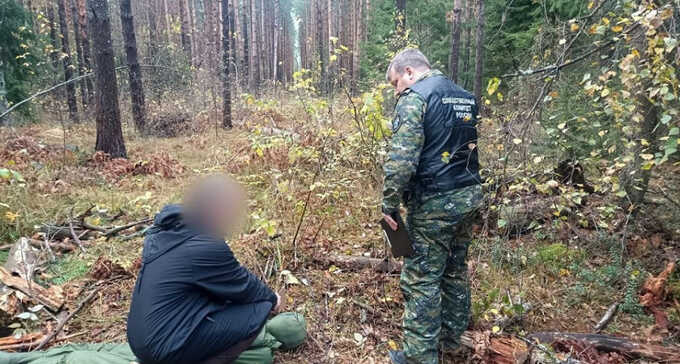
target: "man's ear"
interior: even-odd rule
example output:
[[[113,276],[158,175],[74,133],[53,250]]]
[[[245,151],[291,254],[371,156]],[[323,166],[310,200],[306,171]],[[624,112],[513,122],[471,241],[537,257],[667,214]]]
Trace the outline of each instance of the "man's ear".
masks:
[[[404,70],[404,73],[411,78],[414,74],[414,69],[412,67],[408,66],[406,66]]]

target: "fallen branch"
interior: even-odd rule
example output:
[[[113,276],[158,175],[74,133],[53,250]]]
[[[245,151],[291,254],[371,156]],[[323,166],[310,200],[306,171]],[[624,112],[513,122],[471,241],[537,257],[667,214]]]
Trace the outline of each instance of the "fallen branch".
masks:
[[[54,330],[39,343],[35,350],[39,350],[43,348],[50,341],[59,333],[67,322],[84,308],[89,301],[98,293],[102,286],[98,286],[77,306],[77,308],[71,312],[64,318],[58,321],[57,325]]]
[[[578,334],[551,332],[543,332],[530,335],[529,339],[533,341],[538,341],[542,343],[552,343],[558,341],[579,341],[592,346],[599,350],[607,352],[616,352],[623,355],[645,358],[663,362],[676,363],[680,363],[680,348],[674,347],[666,347],[659,345],[639,343],[632,342],[624,338],[595,334]]]
[[[82,243],[78,235],[76,234],[71,221],[69,221],[69,228],[74,241],[81,251],[82,253],[86,253],[86,251],[82,244]]]
[[[330,254],[332,255],[317,258],[317,260],[325,264],[343,267],[346,269],[357,270],[371,269],[377,272],[388,273],[393,273],[400,272],[402,267],[402,263],[393,259],[386,258],[384,259],[364,257],[362,256],[352,256],[336,254]]]
[[[0,350],[4,351],[13,350],[20,350],[33,348],[44,335],[40,332],[37,332],[24,335],[18,338],[11,336],[0,338]]]
[[[147,224],[153,221],[153,218],[147,218],[142,220],[127,224],[122,226],[114,227],[104,232],[104,236],[108,238],[120,232],[139,225],[146,224]]]
[[[617,312],[619,304],[617,301],[616,303],[612,304],[598,323],[594,326],[594,331],[598,333],[606,328]]]

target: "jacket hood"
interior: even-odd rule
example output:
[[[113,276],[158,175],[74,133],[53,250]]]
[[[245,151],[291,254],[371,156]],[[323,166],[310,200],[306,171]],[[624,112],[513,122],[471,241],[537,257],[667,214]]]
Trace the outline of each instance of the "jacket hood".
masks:
[[[172,204],[166,206],[155,216],[153,225],[147,234],[144,242],[143,257],[143,262],[148,263],[156,259],[193,236],[192,231],[185,225],[183,214],[183,210],[181,205]]]

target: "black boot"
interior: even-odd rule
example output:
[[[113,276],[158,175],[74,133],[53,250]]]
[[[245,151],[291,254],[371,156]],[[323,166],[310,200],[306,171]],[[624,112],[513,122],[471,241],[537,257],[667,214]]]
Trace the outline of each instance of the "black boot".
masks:
[[[393,364],[406,364],[406,359],[403,351],[394,351],[390,350],[389,352],[389,356]]]

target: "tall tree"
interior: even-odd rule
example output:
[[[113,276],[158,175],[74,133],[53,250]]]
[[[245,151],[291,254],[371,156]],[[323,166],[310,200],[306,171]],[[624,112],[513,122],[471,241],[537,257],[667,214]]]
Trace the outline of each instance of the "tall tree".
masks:
[[[327,14],[323,8],[326,4],[326,0],[316,0],[317,20],[317,35],[316,33],[321,72],[320,89],[322,95],[326,95],[328,92],[328,66],[329,56],[327,47],[328,43],[325,37],[325,31],[327,28],[325,25],[324,19]]]
[[[474,92],[477,102],[481,110],[481,101],[482,89],[483,73],[484,51],[484,36],[485,16],[484,14],[485,0],[478,0],[477,8],[478,12],[477,17],[476,46],[476,55]]]
[[[48,1],[46,6],[47,10],[47,17],[49,24],[49,32],[51,43],[51,51],[49,52],[52,62],[52,67],[56,70],[58,63],[58,50],[59,48],[57,40],[56,20],[55,17],[53,3]]]
[[[353,0],[358,3],[353,6],[356,12],[354,26],[356,30],[353,43],[352,64],[352,89],[355,94],[358,90],[358,84],[360,77],[360,71],[361,43],[364,35],[363,6],[363,0]]]
[[[400,48],[406,45],[401,43],[405,40],[406,34],[406,0],[396,0],[396,12],[395,23],[396,33],[398,37],[399,47]]]
[[[0,57],[0,116],[6,111],[8,107],[7,98],[7,92],[5,79],[4,72],[4,68],[3,61]],[[12,124],[8,116],[0,118],[0,126],[6,124]]]
[[[134,22],[131,5],[131,0],[120,0],[120,15],[125,46],[128,69],[133,119],[138,132],[143,132],[145,125],[145,98],[143,88],[141,69],[139,64],[135,30],[134,26]]]
[[[464,46],[465,54],[465,58],[463,64],[463,72],[465,77],[464,88],[469,90],[470,84],[470,79],[469,75],[470,67],[470,62],[472,51],[471,45],[472,41],[472,23],[474,10],[473,8],[474,4],[474,0],[465,0],[465,42]]]
[[[69,34],[66,17],[66,7],[65,0],[58,0],[58,13],[61,32],[62,54],[62,58],[64,70],[64,74],[65,82],[73,78],[73,70],[71,58],[69,39]],[[70,119],[75,123],[79,122],[77,103],[76,97],[75,84],[71,82],[66,87],[66,93]]]
[[[191,31],[190,18],[188,9],[187,0],[179,0],[179,9],[181,24],[181,43],[186,56],[188,60],[192,59]]]
[[[458,72],[459,56],[461,33],[461,15],[462,11],[461,4],[462,0],[454,0],[454,6],[452,14],[452,29],[451,46],[450,63],[449,67],[452,80],[456,83],[458,82]]]
[[[95,150],[104,152],[114,157],[126,157],[126,152],[121,125],[117,82],[114,64],[114,55],[111,36],[111,23],[107,0],[87,0],[88,10],[88,21],[93,40],[95,63],[96,91],[96,126],[97,132]]]
[[[74,39],[76,48],[77,58],[78,67],[77,67],[79,76],[83,76],[86,73],[84,64],[82,44],[80,37],[79,25],[78,18],[78,14],[75,0],[70,0],[71,17],[73,26]],[[86,77],[83,77],[80,82],[81,96],[81,102],[84,108],[88,103],[88,94]]]
[[[222,58],[223,78],[223,128],[232,128],[231,107],[231,80],[229,71],[231,62],[230,57],[230,48],[231,38],[229,32],[230,27],[229,24],[229,4],[228,0],[222,0],[222,28],[223,32],[222,36],[223,52]]]
[[[153,63],[156,57],[159,38],[158,34],[156,14],[157,10],[157,0],[150,0],[147,6],[148,36],[148,51],[149,59],[150,57]]]
[[[87,13],[86,0],[76,0],[78,16],[80,47],[82,51],[83,66],[86,72],[92,72],[91,50],[90,41],[89,42],[88,32]],[[91,77],[87,77],[86,82],[88,93],[88,104],[92,103],[94,96],[94,86]]]
[[[249,10],[249,17],[250,30],[249,37],[250,35],[249,70],[249,87],[251,92],[257,92],[259,85],[259,61],[258,63],[259,52],[257,55],[258,43],[256,13],[257,15],[256,6],[256,0],[248,0],[250,5]]]

